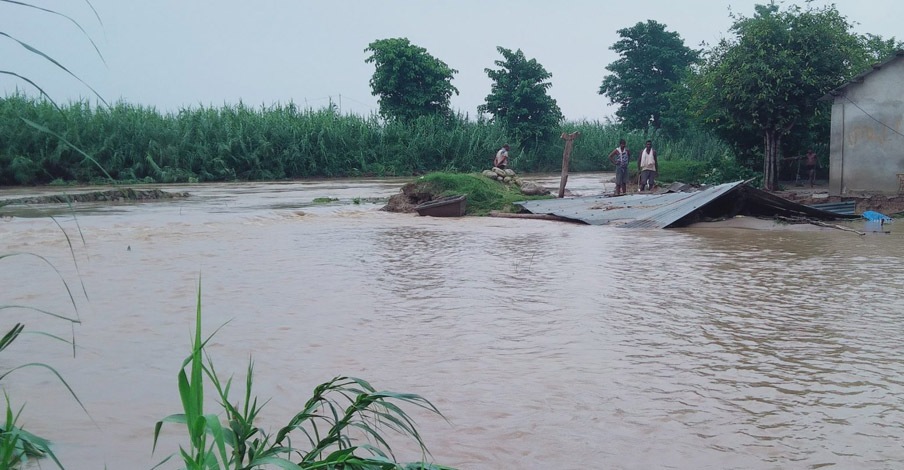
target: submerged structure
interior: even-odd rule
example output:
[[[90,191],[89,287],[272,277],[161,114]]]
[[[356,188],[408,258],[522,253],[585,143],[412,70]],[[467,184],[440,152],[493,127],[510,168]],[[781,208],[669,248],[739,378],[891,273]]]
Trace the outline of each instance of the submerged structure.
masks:
[[[819,220],[828,220],[860,218],[852,214],[842,214],[800,204],[752,187],[741,181],[701,189],[679,191],[669,190],[660,193],[636,194],[614,197],[602,196],[526,201],[515,203],[524,210],[534,214],[546,214],[594,225],[610,225],[629,228],[673,228],[686,226],[696,222],[722,220],[737,216],[807,218]]]

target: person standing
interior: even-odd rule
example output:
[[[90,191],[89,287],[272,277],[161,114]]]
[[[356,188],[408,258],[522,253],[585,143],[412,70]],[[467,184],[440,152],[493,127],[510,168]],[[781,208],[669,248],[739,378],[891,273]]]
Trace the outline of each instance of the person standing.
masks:
[[[494,159],[493,166],[504,170],[508,163],[508,153],[510,148],[509,144],[504,144],[503,147],[498,150]]]
[[[615,166],[616,174],[616,183],[615,196],[626,194],[627,183],[628,179],[628,168],[630,160],[630,150],[626,148],[626,142],[624,139],[620,139],[619,144],[608,156],[609,161]]]
[[[658,164],[656,151],[652,148],[652,144],[651,140],[646,140],[645,147],[638,160],[638,169],[640,174],[639,191],[643,191],[646,186],[651,192],[655,185],[655,177],[658,170]]]
[[[815,178],[816,170],[818,166],[818,159],[815,153],[812,149],[808,149],[805,158],[806,158],[805,163],[806,169],[807,169],[810,187],[814,187],[815,183]]]

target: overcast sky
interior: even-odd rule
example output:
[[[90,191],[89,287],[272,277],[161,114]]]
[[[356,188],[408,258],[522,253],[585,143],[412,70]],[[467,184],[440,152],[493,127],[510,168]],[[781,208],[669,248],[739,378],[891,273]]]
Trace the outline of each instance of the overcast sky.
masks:
[[[713,44],[726,34],[731,24],[730,10],[750,17],[758,1],[672,0],[578,0],[555,2],[544,0],[432,0],[328,1],[276,0],[91,0],[100,22],[85,0],[24,0],[66,14],[79,23],[101,51],[103,62],[79,28],[65,18],[0,1],[0,30],[56,58],[108,101],[154,106],[161,112],[174,112],[185,107],[243,103],[256,106],[290,102],[319,109],[333,100],[344,113],[369,114],[379,108],[369,86],[374,64],[365,64],[367,44],[377,39],[404,37],[458,71],[452,83],[461,93],[452,97],[452,107],[473,117],[491,88],[485,70],[500,59],[496,46],[521,50],[552,74],[550,93],[569,120],[603,120],[615,111],[598,89],[606,73],[605,66],[619,57],[608,48],[619,39],[617,30],[651,18],[678,33],[689,47],[698,48],[701,42]],[[65,102],[91,95],[88,88],[7,38],[0,36],[0,68],[30,77],[58,101]],[[900,0],[819,0],[814,5],[835,3],[840,13],[856,24],[856,31],[904,39],[904,3]],[[0,95],[8,95],[18,87],[33,95],[34,89],[22,81],[0,75]]]

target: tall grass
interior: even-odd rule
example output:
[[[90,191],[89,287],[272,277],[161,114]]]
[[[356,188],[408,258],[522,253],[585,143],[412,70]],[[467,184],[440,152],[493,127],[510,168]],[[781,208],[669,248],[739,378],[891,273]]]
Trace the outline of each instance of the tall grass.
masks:
[[[12,364],[8,361],[2,361],[0,368],[0,386],[6,399],[5,420],[0,421],[0,469],[19,468],[38,458],[49,457],[58,467],[64,468],[53,452],[48,440],[25,431],[19,424],[23,407],[14,412],[12,403],[6,391],[6,380],[14,373],[27,369],[37,369],[45,371],[59,381],[87,414],[87,409],[64,378],[51,365],[41,362],[29,362],[22,364]],[[15,258],[32,258],[37,260],[55,273],[60,280],[74,311],[73,315],[43,309],[28,305],[9,303],[0,289],[0,324],[13,324],[0,339],[0,353],[4,352],[27,335],[33,338],[43,338],[70,345],[75,355],[75,336],[70,340],[33,328],[26,328],[25,320],[20,321],[19,313],[36,313],[49,320],[66,322],[73,326],[80,323],[77,302],[68,282],[57,268],[46,257],[33,253],[0,253],[0,265],[5,267],[6,263]],[[69,244],[69,249],[78,270],[73,247],[66,231],[57,223]],[[6,358],[7,354],[0,354],[0,358]]]
[[[6,400],[6,408],[5,419],[0,426],[0,469],[11,469],[23,467],[28,464],[28,460],[48,456],[58,467],[63,468],[61,463],[52,451],[49,441],[26,431],[18,425],[24,407],[20,408],[17,413],[13,411],[9,396],[4,391],[4,396]]]
[[[398,469],[451,470],[447,467],[421,462],[402,464],[397,462],[386,439],[385,430],[392,430],[414,440],[421,448],[423,460],[427,459],[428,451],[412,419],[398,404],[412,405],[442,416],[433,404],[418,395],[377,391],[365,380],[348,377],[337,377],[316,387],[302,409],[273,435],[258,426],[256,420],[263,406],[253,394],[253,362],[249,362],[242,402],[234,402],[230,394],[233,379],[222,380],[214,368],[213,361],[205,352],[205,346],[212,336],[204,339],[201,332],[201,291],[199,286],[197,300],[194,335],[189,356],[185,360],[178,375],[178,387],[184,412],[168,416],[156,424],[154,432],[155,449],[163,424],[168,423],[184,424],[188,437],[188,446],[180,448],[178,455],[187,469],[192,470],[272,468],[298,469],[394,470]],[[206,412],[204,387],[209,384],[214,387],[223,419],[219,414]],[[368,441],[360,444],[353,438],[357,433]],[[162,465],[177,454],[173,454],[158,465]]]
[[[54,182],[107,182],[109,177],[120,182],[174,183],[179,182],[270,180],[321,177],[417,175],[435,171],[474,172],[488,168],[497,149],[504,143],[516,144],[504,127],[484,120],[473,121],[459,115],[448,118],[427,116],[408,123],[385,122],[377,116],[342,115],[333,107],[302,109],[291,103],[252,108],[243,104],[183,109],[175,113],[160,113],[154,108],[120,102],[108,107],[94,107],[86,102],[73,102],[59,108],[47,101],[16,94],[0,99],[0,185],[44,184]],[[648,137],[654,140],[662,160],[705,162],[706,166],[720,163],[728,148],[709,134],[696,134],[680,139],[658,138],[654,132],[626,131],[618,126],[594,121],[563,123],[562,132],[581,131],[571,156],[570,171],[613,170],[606,157],[621,137],[627,139],[629,148],[640,150]],[[528,150],[514,146],[509,163],[520,173],[560,171],[564,142],[556,138]],[[40,123],[53,133],[44,132],[28,125],[25,120]]]
[[[12,109],[5,100],[0,99],[0,121],[15,120],[14,124],[3,127],[0,137],[0,169],[0,184],[5,183],[3,173],[19,184],[37,183],[41,177],[56,172],[68,172],[77,165],[98,164],[90,156],[74,149],[83,158],[72,158],[72,151],[62,151],[72,147],[68,139],[43,126],[42,119],[28,119],[54,114],[57,121],[66,114],[51,98],[36,80],[7,68],[11,66],[0,57],[0,75],[12,77],[34,87],[45,98],[25,102],[15,98]],[[8,289],[0,291],[0,312],[3,325],[13,324],[0,339],[0,352],[5,351],[27,334],[71,344],[74,356],[75,350],[74,324],[80,323],[77,304],[66,280],[57,268],[45,257],[32,253],[0,253],[0,266],[16,257],[33,257],[43,262],[60,277],[76,315],[71,316],[26,305],[6,304]],[[87,414],[85,407],[63,377],[50,365],[38,361],[17,365],[3,361],[0,370],[0,385],[6,399],[5,420],[0,421],[0,469],[31,467],[33,458],[48,457],[59,467],[64,468],[53,452],[49,441],[24,430],[19,424],[23,406],[15,413],[5,387],[7,378],[13,373],[24,369],[39,368],[52,374],[64,385]],[[20,39],[4,31],[4,22],[0,19],[0,39],[12,41],[23,47],[36,58],[47,62],[88,88],[101,103],[107,105],[106,101],[88,84],[61,63],[31,43],[31,38]],[[27,328],[18,315],[23,311],[37,313],[50,320],[68,322],[73,328],[72,341],[32,328]],[[9,1],[5,6],[27,9],[64,18],[74,25],[91,44],[100,59],[104,60],[98,47],[80,24],[66,14],[25,1]],[[57,220],[52,218],[65,236],[77,273],[78,267],[71,240]],[[93,6],[86,0],[86,3],[101,21]],[[101,166],[95,166],[98,170],[110,179]],[[87,300],[87,293],[82,283],[82,290]],[[62,130],[70,127],[56,126]]]
[[[579,131],[581,135],[575,142],[570,159],[570,170],[575,171],[596,171],[600,170],[615,171],[608,159],[608,154],[617,146],[620,139],[626,139],[626,147],[632,151],[632,157],[636,158],[644,147],[646,140],[652,140],[660,161],[699,162],[707,166],[720,162],[726,154],[731,155],[730,150],[721,140],[708,133],[693,133],[687,136],[675,138],[664,137],[652,129],[646,131],[626,129],[618,125],[602,123],[598,121],[583,121],[564,125],[567,132]],[[562,150],[559,150],[560,157],[554,170],[561,168],[561,158]],[[562,148],[562,144],[557,145]]]

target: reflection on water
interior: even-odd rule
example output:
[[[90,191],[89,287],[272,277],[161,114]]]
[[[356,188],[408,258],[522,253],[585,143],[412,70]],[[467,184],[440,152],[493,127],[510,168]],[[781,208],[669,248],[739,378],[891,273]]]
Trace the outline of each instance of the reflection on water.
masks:
[[[902,233],[858,235],[834,230],[761,232],[737,229],[630,230],[539,221],[485,218],[437,219],[379,212],[377,204],[353,204],[353,198],[390,195],[399,189],[398,180],[284,185],[220,185],[199,188],[192,202],[125,205],[118,212],[86,211],[76,217],[86,244],[82,245],[71,215],[59,218],[72,237],[79,269],[91,302],[79,301],[78,356],[35,338],[23,338],[4,357],[5,365],[40,360],[57,366],[86,404],[96,428],[53,378],[34,370],[3,380],[15,403],[26,401],[27,428],[53,439],[67,468],[149,468],[166,454],[150,455],[153,423],[180,407],[174,377],[187,351],[200,278],[206,332],[228,321],[209,346],[219,370],[242,374],[249,356],[255,357],[257,394],[271,399],[263,419],[275,428],[300,408],[313,386],[340,373],[366,378],[379,388],[419,393],[431,399],[451,422],[415,413],[436,461],[462,468],[894,468],[904,457],[899,440],[904,419],[902,259]],[[0,304],[25,304],[66,312],[73,310],[56,274],[33,256],[0,259]],[[52,220],[20,218],[0,219],[0,252],[38,251],[58,266],[66,279],[78,279],[66,241]],[[65,337],[69,327],[23,313],[30,324]],[[167,450],[177,449],[181,428],[165,433]],[[602,185],[602,176],[586,176],[586,191]],[[320,196],[340,199],[328,205],[308,204]],[[399,451],[415,460],[417,452],[402,445]]]

